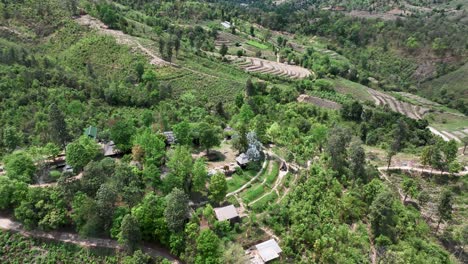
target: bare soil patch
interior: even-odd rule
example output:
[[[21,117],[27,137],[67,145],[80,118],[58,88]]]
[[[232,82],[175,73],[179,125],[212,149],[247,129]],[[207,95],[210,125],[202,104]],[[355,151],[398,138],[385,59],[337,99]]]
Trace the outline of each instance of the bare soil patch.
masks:
[[[335,110],[337,110],[341,108],[341,105],[335,102],[317,97],[316,97],[303,94],[298,97],[297,101],[300,102],[310,103],[320,107],[327,108]]]

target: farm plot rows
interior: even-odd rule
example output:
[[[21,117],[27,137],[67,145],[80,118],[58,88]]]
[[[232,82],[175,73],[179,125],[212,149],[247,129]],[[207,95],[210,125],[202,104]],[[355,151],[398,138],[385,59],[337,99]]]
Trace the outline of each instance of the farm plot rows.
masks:
[[[418,106],[417,106],[404,102],[402,102],[391,96],[381,92],[369,88],[369,93],[373,96],[374,100],[377,105],[388,105],[393,111],[398,112],[409,117],[413,119],[422,119],[425,113],[427,113],[430,109]]]
[[[251,57],[243,57],[239,58],[234,56],[229,56],[229,59],[233,60],[236,65],[245,70],[249,72],[254,72],[264,74],[270,74],[282,77],[287,77],[295,79],[308,78],[312,73],[307,69],[294,65],[290,65]]]
[[[227,46],[233,46],[237,43],[241,43],[245,41],[240,37],[226,32],[219,31],[217,37],[215,41],[215,46],[220,46],[223,44],[225,44]]]
[[[393,97],[389,95],[369,88],[369,93],[373,96],[374,100],[377,105],[388,105],[392,111],[398,112],[409,117],[410,118],[419,120],[423,118],[423,116],[430,110],[427,108],[413,105],[409,103],[402,102]],[[461,138],[468,136],[468,129],[451,132],[444,130],[435,129],[434,127],[429,127],[430,131],[434,134],[442,137],[444,141],[454,140],[461,143]]]
[[[317,97],[311,96],[304,94],[302,94],[298,97],[297,101],[300,102],[310,103],[319,107],[327,108],[336,110],[341,108],[341,105],[335,102]]]

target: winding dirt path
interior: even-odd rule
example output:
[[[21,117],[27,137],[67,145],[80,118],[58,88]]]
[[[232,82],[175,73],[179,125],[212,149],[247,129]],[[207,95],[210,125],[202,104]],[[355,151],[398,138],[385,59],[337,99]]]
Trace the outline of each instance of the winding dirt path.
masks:
[[[21,224],[8,218],[0,217],[0,229],[19,233],[24,236],[57,241],[73,244],[83,247],[90,248],[107,248],[121,250],[124,248],[115,240],[98,238],[82,238],[77,235],[78,234],[52,231],[54,232],[45,232],[37,230],[27,230],[23,228]],[[172,263],[182,263],[174,256],[168,253],[165,249],[152,245],[151,247],[147,246],[141,246],[142,251],[153,257],[164,257]]]
[[[378,167],[379,172],[380,171],[395,170],[403,170],[408,171],[421,172],[433,174],[446,175],[463,176],[468,175],[468,171],[464,171],[456,173],[443,172],[438,170],[427,169],[415,167],[407,166],[392,166],[387,168],[386,166],[384,167]]]
[[[52,187],[57,186],[58,183],[56,182],[51,182],[53,183],[34,184],[30,184],[29,187],[32,188],[39,188]],[[67,181],[73,181],[81,179],[83,175],[83,172],[82,172],[77,175],[69,178],[68,177]]]

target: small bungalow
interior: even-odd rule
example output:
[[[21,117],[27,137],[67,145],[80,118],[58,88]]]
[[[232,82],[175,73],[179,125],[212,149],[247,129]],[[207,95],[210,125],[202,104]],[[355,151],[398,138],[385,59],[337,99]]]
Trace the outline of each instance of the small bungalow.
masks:
[[[163,133],[166,138],[166,143],[167,145],[171,145],[175,144],[177,140],[176,139],[173,131],[165,131],[167,132],[163,132]]]
[[[84,135],[85,135],[93,139],[96,139],[97,137],[97,128],[92,126],[89,126],[89,127],[85,129]]]
[[[219,220],[217,221],[222,221],[226,220],[231,221],[235,221],[239,220],[239,215],[236,208],[235,209],[234,205],[230,205],[224,207],[214,208],[214,210],[216,217]]]
[[[273,238],[269,240],[261,243],[254,246],[254,250],[252,250],[252,253],[257,256],[258,256],[256,263],[266,263],[275,259],[277,259],[282,251],[278,244],[277,243]]]
[[[102,148],[105,157],[113,157],[118,155],[122,153],[116,148],[114,141],[111,141],[104,144],[102,144]]]
[[[225,28],[227,29],[231,28],[231,23],[227,21],[223,21],[222,23],[221,21],[221,25]]]
[[[244,168],[245,167],[247,166],[250,161],[248,157],[245,153],[241,153],[237,158],[236,156],[236,161],[239,166]]]

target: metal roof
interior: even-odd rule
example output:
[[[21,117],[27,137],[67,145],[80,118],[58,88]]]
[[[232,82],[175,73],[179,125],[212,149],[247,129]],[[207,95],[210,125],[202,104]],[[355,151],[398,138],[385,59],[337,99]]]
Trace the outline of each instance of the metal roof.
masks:
[[[270,240],[260,243],[255,246],[259,254],[263,261],[267,262],[271,260],[275,259],[279,257],[279,253],[283,252],[277,243],[274,239],[270,239]]]
[[[218,220],[220,221],[227,220],[235,218],[239,216],[237,211],[235,207],[233,205],[229,205],[224,207],[214,208],[215,213]]]
[[[237,157],[236,158],[237,163],[241,165],[245,165],[245,164],[249,163],[249,160],[246,154],[244,153],[241,154]]]
[[[97,137],[97,128],[92,126],[89,126],[89,127],[85,129],[85,133],[84,133],[85,135],[90,137],[95,138]]]

